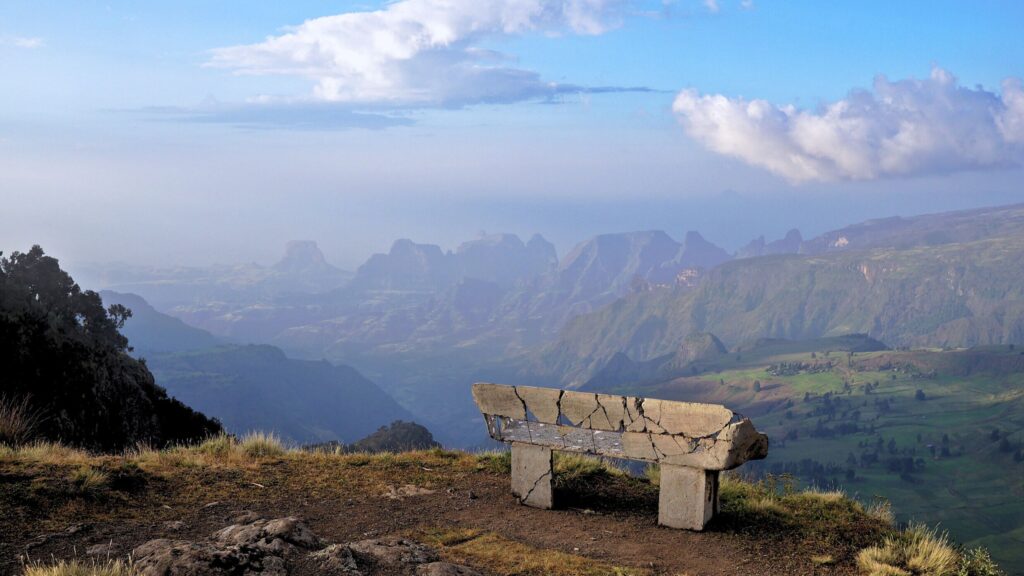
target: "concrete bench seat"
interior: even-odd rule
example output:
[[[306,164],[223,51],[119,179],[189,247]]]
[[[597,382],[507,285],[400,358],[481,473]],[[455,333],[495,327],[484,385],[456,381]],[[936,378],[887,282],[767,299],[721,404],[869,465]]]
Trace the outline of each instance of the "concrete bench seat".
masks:
[[[735,468],[747,461],[767,457],[768,437],[757,432],[750,421],[723,406],[535,387],[477,383],[472,388],[473,397],[486,421],[490,437],[512,445],[512,491],[523,504],[549,510],[553,505],[552,478],[552,450],[558,450],[656,463],[660,465],[659,525],[701,531],[718,510],[719,471]]]

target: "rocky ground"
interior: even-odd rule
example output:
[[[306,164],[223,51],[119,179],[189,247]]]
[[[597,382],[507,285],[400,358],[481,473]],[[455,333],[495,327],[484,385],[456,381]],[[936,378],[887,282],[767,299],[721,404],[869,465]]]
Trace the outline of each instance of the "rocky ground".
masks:
[[[772,487],[732,481],[723,485],[723,512],[705,532],[697,533],[657,527],[657,489],[648,482],[568,458],[556,467],[556,497],[561,509],[546,511],[520,506],[509,493],[508,458],[436,450],[395,455],[332,455],[289,452],[254,456],[182,448],[174,451],[95,457],[69,451],[0,454],[0,574],[21,574],[23,563],[75,558],[129,558],[146,574],[188,575],[215,574],[319,575],[326,574],[428,574],[432,575],[591,574],[854,574],[856,551],[881,539],[887,528],[855,503],[834,495],[794,494],[777,498]]]

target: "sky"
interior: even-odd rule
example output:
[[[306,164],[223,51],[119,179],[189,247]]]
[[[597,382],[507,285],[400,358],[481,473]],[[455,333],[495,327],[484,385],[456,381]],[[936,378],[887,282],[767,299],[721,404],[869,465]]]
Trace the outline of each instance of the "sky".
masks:
[[[757,0],[399,0],[391,2],[200,0],[167,2],[3,0],[0,17],[0,250],[8,252],[39,244],[73,270],[78,263],[115,261],[155,265],[273,262],[289,239],[316,239],[332,262],[351,269],[400,237],[450,248],[483,232],[542,233],[562,251],[596,233],[662,228],[678,239],[691,228],[732,251],[762,233],[771,239],[796,226],[809,236],[868,218],[1024,202],[1024,41],[1024,3],[1005,1],[843,3]]]

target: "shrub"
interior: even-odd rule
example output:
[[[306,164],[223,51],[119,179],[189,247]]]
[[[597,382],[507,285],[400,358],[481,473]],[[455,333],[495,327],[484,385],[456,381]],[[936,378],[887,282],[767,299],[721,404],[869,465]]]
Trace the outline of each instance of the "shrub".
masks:
[[[963,551],[959,567],[957,572],[957,576],[1003,576],[1004,572],[994,562],[986,549],[979,547],[975,547]]]
[[[878,498],[865,508],[866,513],[870,516],[890,526],[895,523],[895,516],[890,501],[880,498]]]

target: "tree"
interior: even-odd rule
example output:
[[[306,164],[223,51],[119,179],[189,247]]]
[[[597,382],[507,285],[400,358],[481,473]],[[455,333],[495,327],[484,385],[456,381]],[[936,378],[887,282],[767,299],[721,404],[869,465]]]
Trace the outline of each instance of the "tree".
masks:
[[[922,389],[917,389],[915,393],[915,399],[919,401],[923,401],[926,400],[926,396]]]
[[[755,392],[760,392],[762,388],[761,384],[759,380],[755,380],[753,386],[754,393]]]
[[[41,417],[36,432],[39,438],[61,441],[97,450],[119,449],[142,442],[160,446],[168,443],[193,441],[222,430],[219,424],[181,404],[158,386],[144,363],[128,356],[128,340],[119,331],[131,314],[123,305],[104,309],[98,293],[81,289],[53,258],[46,255],[38,245],[25,253],[15,252],[5,259],[0,253],[0,394],[18,402],[27,398],[30,410]]]

